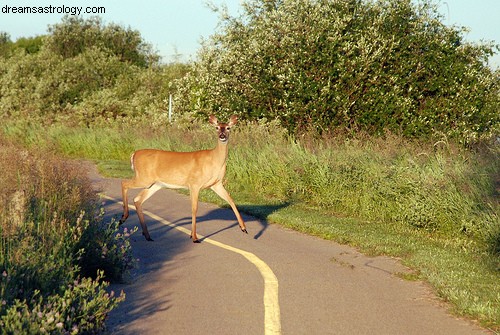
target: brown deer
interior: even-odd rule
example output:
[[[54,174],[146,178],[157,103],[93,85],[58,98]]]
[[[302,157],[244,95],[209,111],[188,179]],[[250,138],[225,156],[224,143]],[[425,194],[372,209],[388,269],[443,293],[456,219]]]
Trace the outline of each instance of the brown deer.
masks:
[[[228,202],[235,214],[241,230],[247,233],[245,224],[233,200],[222,184],[225,175],[228,152],[229,129],[237,123],[237,115],[232,115],[228,123],[219,123],[216,117],[211,115],[208,122],[216,127],[218,136],[217,146],[213,149],[190,152],[175,152],[151,149],[145,149],[134,152],[131,157],[131,166],[135,174],[133,179],[122,181],[122,191],[124,212],[119,224],[125,222],[129,215],[127,194],[130,188],[145,188],[133,199],[142,229],[143,234],[148,241],[152,241],[145,222],[142,207],[143,203],[162,187],[175,189],[184,188],[189,189],[192,209],[192,223],[191,238],[195,244],[199,242],[196,232],[196,219],[199,193],[202,189],[210,188],[223,199]]]

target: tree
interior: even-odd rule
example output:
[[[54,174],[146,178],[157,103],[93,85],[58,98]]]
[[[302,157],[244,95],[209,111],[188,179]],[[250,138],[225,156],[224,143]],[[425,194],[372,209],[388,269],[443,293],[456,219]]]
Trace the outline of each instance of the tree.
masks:
[[[386,0],[371,1],[357,0],[247,0],[243,6],[245,12],[238,17],[231,17],[223,12],[221,29],[205,42],[190,73],[183,82],[184,92],[177,104],[201,114],[215,112],[229,114],[235,111],[245,118],[278,118],[292,132],[299,132],[310,126],[322,131],[330,131],[338,127],[352,131],[363,129],[376,134],[387,129],[411,136],[428,135],[438,131],[448,134],[473,138],[499,128],[498,108],[499,76],[487,67],[486,60],[496,47],[492,44],[474,45],[465,42],[462,37],[463,30],[443,24],[435,6],[428,0],[415,5],[411,0],[396,1]]]
[[[13,43],[13,48],[20,48],[24,49],[26,53],[31,54],[33,54],[39,52],[43,44],[43,36],[37,36],[33,37],[24,37],[18,38],[14,44]]]
[[[12,42],[10,36],[11,35],[6,32],[0,32],[0,57],[4,57],[8,56],[9,50],[10,52]]]
[[[61,23],[50,26],[48,30],[50,34],[48,41],[48,48],[65,58],[72,58],[82,53],[86,50],[94,47],[103,50],[105,50],[118,57],[121,61],[130,63],[141,67],[145,67],[156,64],[159,60],[159,56],[153,52],[152,47],[142,39],[139,31],[128,28],[124,28],[116,24],[112,24],[104,25],[99,17],[93,17],[86,19],[80,17],[70,16],[65,16]]]

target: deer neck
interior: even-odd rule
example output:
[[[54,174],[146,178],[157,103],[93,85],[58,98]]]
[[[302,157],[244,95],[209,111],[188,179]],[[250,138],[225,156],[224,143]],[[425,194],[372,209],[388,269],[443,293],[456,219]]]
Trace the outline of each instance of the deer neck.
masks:
[[[228,148],[227,141],[224,143],[219,140],[217,142],[217,146],[213,149],[215,158],[221,165],[225,165],[227,159],[228,153]]]

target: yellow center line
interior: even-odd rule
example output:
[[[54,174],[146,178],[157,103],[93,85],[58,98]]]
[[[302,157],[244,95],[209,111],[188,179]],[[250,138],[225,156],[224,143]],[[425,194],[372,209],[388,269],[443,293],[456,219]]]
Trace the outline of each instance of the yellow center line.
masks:
[[[216,246],[241,255],[247,259],[251,263],[257,267],[264,281],[264,296],[263,298],[265,314],[264,318],[265,326],[265,335],[276,335],[281,334],[280,310],[278,294],[278,280],[272,270],[267,264],[254,254],[203,236],[204,235],[197,234],[199,238],[206,242]],[[143,210],[144,214],[168,226],[178,230],[190,236],[191,235],[191,231],[183,227],[174,224],[153,213]],[[123,202],[106,195],[101,194],[102,197],[117,203],[123,204]],[[135,206],[130,205],[128,206],[135,209]]]

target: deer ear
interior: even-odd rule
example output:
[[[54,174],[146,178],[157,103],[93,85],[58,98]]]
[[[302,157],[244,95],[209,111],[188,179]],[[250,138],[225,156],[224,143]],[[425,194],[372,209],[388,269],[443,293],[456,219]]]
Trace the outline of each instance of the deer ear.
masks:
[[[237,123],[238,119],[237,115],[233,114],[235,115],[232,115],[230,118],[230,122],[229,120],[228,126],[230,126],[230,127],[235,125]]]
[[[213,114],[209,116],[209,123],[215,126],[219,125],[218,124],[218,121],[216,117]]]

